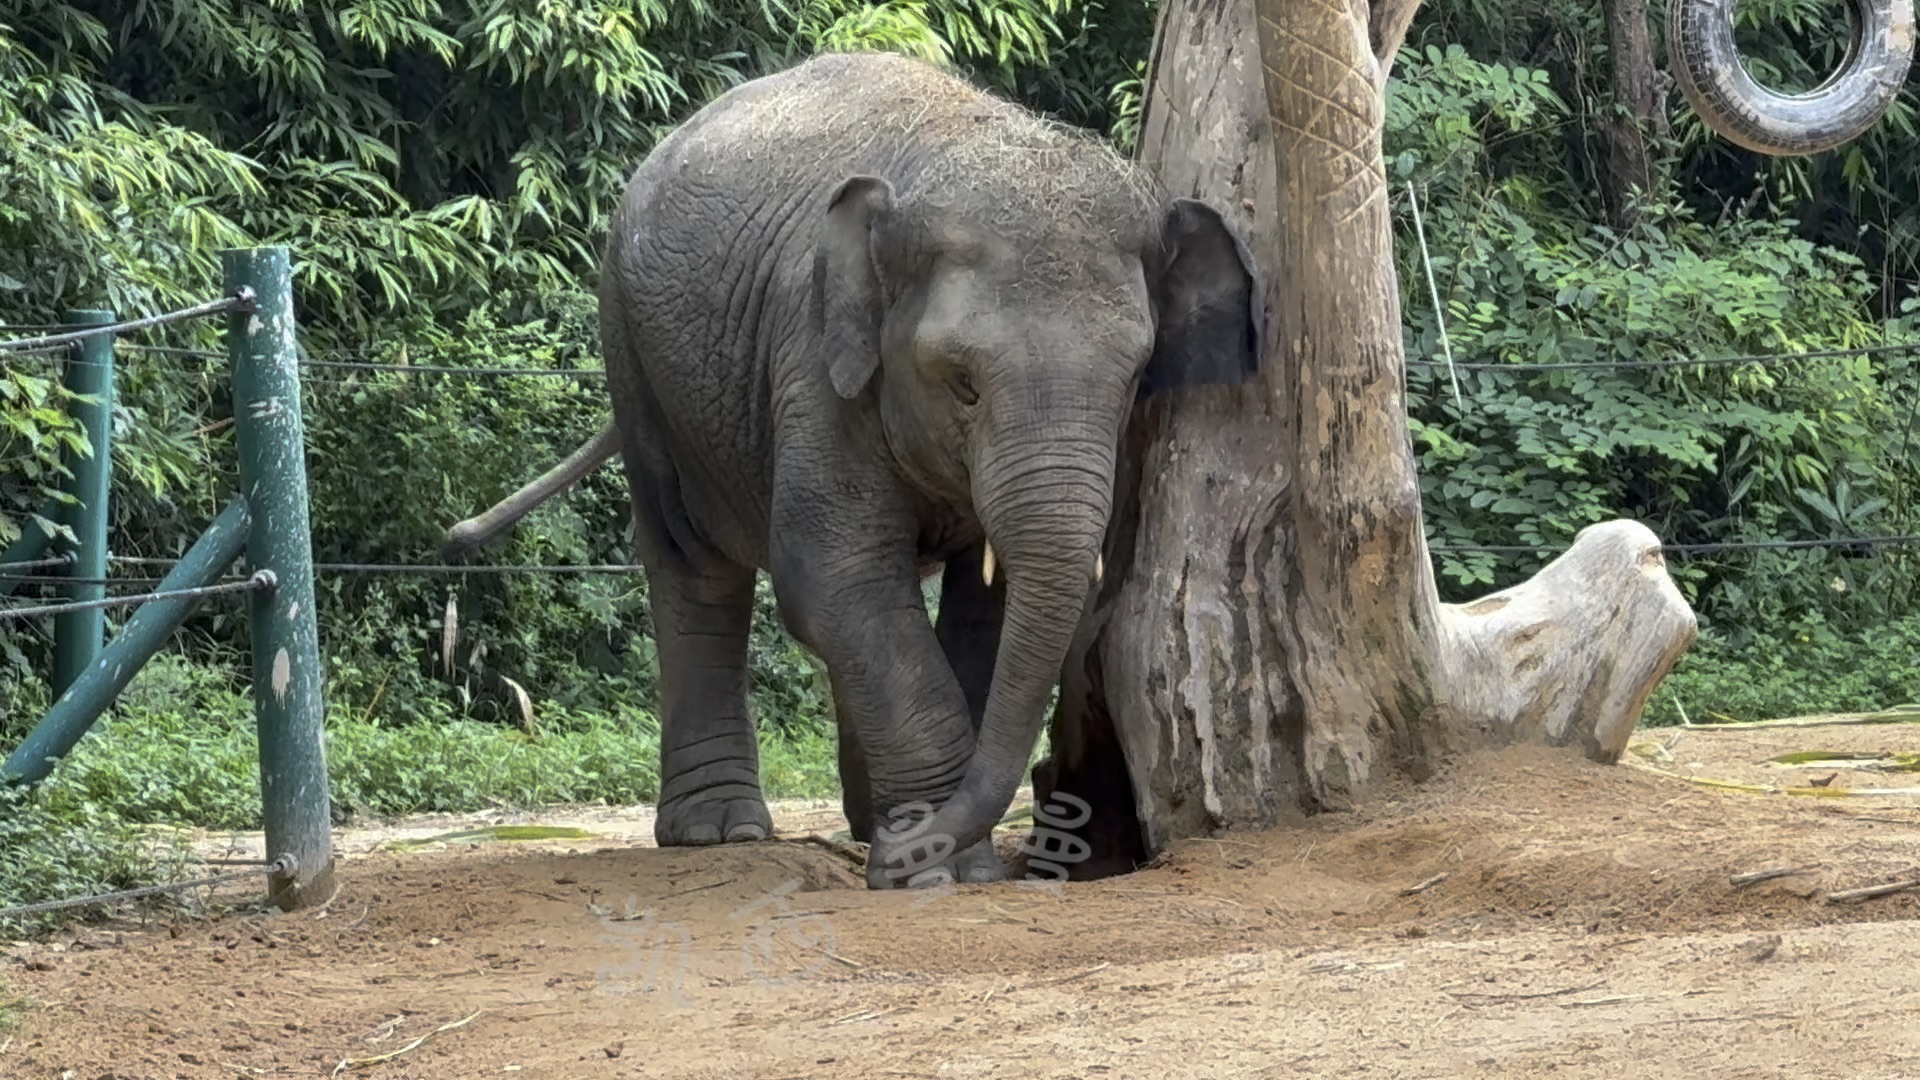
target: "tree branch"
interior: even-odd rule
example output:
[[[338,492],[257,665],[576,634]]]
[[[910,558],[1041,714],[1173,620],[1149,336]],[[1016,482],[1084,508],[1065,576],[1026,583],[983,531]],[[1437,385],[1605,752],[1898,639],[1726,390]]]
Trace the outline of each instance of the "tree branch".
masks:
[[[1372,11],[1369,23],[1369,42],[1377,61],[1376,88],[1384,92],[1394,59],[1402,44],[1412,21],[1420,7],[1421,0],[1378,0]]]

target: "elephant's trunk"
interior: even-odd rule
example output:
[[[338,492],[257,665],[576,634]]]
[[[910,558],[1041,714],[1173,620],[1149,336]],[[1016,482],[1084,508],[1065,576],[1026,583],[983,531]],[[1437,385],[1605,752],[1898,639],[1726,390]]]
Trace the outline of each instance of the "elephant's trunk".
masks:
[[[997,455],[989,460],[1001,462],[976,474],[976,507],[1005,583],[1005,613],[992,683],[973,753],[959,788],[900,854],[913,864],[922,860],[911,855],[925,844],[962,852],[987,837],[1009,807],[1043,723],[1049,695],[1075,634],[1095,576],[1111,507],[1115,448],[1110,433],[1092,424],[1082,433],[1066,432],[1054,423],[1047,428],[1045,449]],[[893,853],[874,852],[884,861]],[[894,871],[899,880],[912,875]]]

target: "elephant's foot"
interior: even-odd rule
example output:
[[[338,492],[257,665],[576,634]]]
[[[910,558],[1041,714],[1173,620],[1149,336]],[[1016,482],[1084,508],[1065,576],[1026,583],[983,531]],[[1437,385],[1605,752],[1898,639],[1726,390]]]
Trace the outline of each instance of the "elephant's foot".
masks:
[[[728,784],[667,799],[660,804],[655,829],[656,842],[661,846],[699,846],[764,840],[773,834],[770,813],[758,788],[737,784]]]
[[[1007,868],[995,850],[990,836],[954,858],[954,866],[958,880],[971,883],[1002,881],[1008,877]]]
[[[928,888],[951,883],[983,883],[1005,880],[1008,875],[1006,866],[995,851],[990,836],[968,849],[935,863],[924,865],[911,861],[925,851],[914,852],[911,843],[875,859],[872,847],[867,868],[868,885],[872,889]]]

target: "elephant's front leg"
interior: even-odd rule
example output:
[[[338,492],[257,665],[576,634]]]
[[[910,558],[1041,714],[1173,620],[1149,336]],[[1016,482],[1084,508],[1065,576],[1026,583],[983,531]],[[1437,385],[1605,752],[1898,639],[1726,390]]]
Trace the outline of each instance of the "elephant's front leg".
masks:
[[[763,840],[772,833],[771,819],[759,782],[756,737],[748,706],[748,644],[754,588],[753,570],[733,565],[705,567],[699,574],[663,569],[649,575],[651,610],[658,650],[661,737],[659,806],[655,832],[661,846]]]
[[[977,737],[991,684],[1004,610],[1004,592],[1002,586],[986,584],[982,572],[984,544],[976,544],[944,565],[935,635],[961,688],[972,727]],[[837,720],[839,774],[843,790],[843,808],[853,839],[870,844],[873,830],[870,783],[865,757],[840,680],[831,679]],[[963,878],[969,872],[966,866],[960,867]],[[990,843],[984,853],[991,855]]]
[[[934,632],[966,699],[971,726],[977,736],[983,718],[997,660],[1004,613],[1004,577],[990,584],[983,577],[984,541],[948,561],[943,573],[941,599]],[[961,880],[980,881],[1000,880],[1007,870],[994,848],[991,834],[955,858],[955,871]]]
[[[805,535],[801,529],[776,530],[775,585],[784,621],[797,638],[824,658],[831,674],[843,732],[851,730],[867,780],[866,827],[850,821],[856,836],[884,829],[896,835],[911,830],[956,789],[969,764],[974,730],[966,697],[927,617],[908,533],[895,544],[876,545],[851,552],[842,547],[809,548],[797,542]],[[869,863],[868,882],[875,889],[948,880],[982,881],[1004,878],[1005,869],[991,853],[955,852],[938,837],[922,837],[912,844],[906,861],[890,866]],[[851,796],[846,801],[850,813],[861,813],[861,800]]]

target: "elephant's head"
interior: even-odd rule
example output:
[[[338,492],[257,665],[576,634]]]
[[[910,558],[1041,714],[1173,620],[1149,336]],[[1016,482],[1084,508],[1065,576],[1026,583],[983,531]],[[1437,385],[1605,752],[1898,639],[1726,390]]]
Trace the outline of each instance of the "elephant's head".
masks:
[[[1668,44],[1676,81],[1702,121],[1724,137],[1753,151],[1774,155],[1808,155],[1834,148],[1861,135],[1884,115],[1905,82],[1914,49],[1915,25],[1911,0],[1854,0],[1853,39],[1842,66],[1822,85],[1802,95],[1782,95],[1763,88],[1748,74],[1737,53],[1732,16],[1738,0],[1671,0],[1668,21]]]
[[[856,175],[834,191],[814,268],[815,316],[827,341],[831,384],[843,399],[871,394],[900,470],[929,495],[976,516],[1004,582],[1006,611],[993,680],[973,755],[962,783],[921,834],[950,837],[960,851],[984,838],[1011,801],[1044,718],[1047,701],[1095,579],[1112,502],[1117,443],[1137,399],[1177,387],[1244,382],[1258,368],[1262,299],[1248,250],[1212,207],[1192,200],[1155,201],[1142,186],[1117,185],[1091,193],[1071,184],[1057,207],[982,208],[967,198],[902,197],[886,179]],[[887,856],[876,840],[876,865]]]

